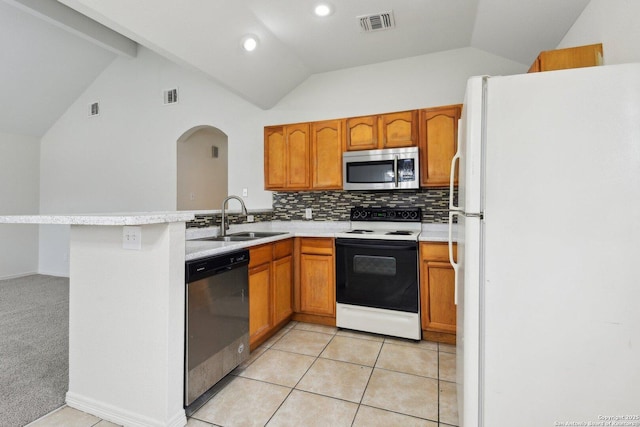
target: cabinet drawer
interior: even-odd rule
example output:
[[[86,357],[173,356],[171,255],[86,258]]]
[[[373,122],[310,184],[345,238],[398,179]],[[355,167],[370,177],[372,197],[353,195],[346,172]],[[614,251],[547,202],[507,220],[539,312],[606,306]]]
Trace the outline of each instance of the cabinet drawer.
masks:
[[[334,251],[334,243],[332,238],[301,238],[301,242],[300,245],[301,249],[301,253],[310,254],[333,255]]]
[[[280,241],[273,243],[273,259],[276,260],[291,255],[293,251],[293,239],[288,239]]]
[[[420,243],[420,256],[422,260],[438,261],[449,262],[448,243]],[[454,260],[457,260],[457,244],[453,244],[453,248]]]
[[[272,258],[272,245],[271,243],[259,246],[250,248],[250,259],[249,268],[250,268],[266,263],[271,262]]]

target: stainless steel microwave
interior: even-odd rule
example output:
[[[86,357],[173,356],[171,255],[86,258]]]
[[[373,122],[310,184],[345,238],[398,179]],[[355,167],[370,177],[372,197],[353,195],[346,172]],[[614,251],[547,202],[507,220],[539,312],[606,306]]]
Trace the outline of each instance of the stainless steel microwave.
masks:
[[[413,189],[419,188],[419,151],[417,147],[343,152],[343,190],[380,190]]]

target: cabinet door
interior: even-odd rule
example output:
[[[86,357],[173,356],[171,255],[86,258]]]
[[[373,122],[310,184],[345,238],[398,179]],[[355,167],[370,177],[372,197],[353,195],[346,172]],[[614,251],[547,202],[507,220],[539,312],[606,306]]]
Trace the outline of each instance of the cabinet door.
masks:
[[[344,120],[334,120],[312,123],[311,127],[312,141],[312,187],[315,189],[342,189],[342,156],[344,141],[344,134],[343,130],[344,124]]]
[[[602,65],[602,44],[589,45],[541,52],[539,56],[539,67],[538,71],[548,71],[572,68],[576,68]]]
[[[347,118],[346,123],[346,131],[347,133],[346,150],[350,151],[372,149],[378,149],[378,133],[377,116],[366,116],[364,117]]]
[[[448,259],[448,244],[436,243],[423,243],[420,248],[421,258],[420,276],[421,288],[421,326],[425,331],[455,334],[456,330],[456,307],[454,299],[455,287],[454,271]],[[454,258],[457,248],[454,244]]]
[[[335,316],[335,289],[334,256],[328,255],[324,255],[308,254],[302,253],[300,261],[300,308],[303,313],[311,314]]]
[[[443,187],[449,185],[451,166],[451,161],[457,149],[457,138],[458,120],[460,116],[461,105],[450,106],[421,110],[420,127],[420,151],[421,187]],[[454,183],[457,184],[457,176]]]
[[[281,189],[285,187],[286,183],[286,146],[284,136],[284,130],[282,126],[276,126],[272,127],[265,127],[264,132],[264,161],[265,189]]]
[[[305,124],[289,125],[285,127],[286,148],[287,161],[286,159],[287,181],[287,188],[294,189],[308,189],[310,186],[310,172],[309,163],[310,153],[309,130],[309,124]]]
[[[274,319],[273,324],[276,325],[290,316],[293,312],[292,307],[292,272],[293,264],[291,255],[274,261],[272,265],[273,271],[273,281],[272,285],[273,289],[274,315]]]
[[[418,113],[416,109],[413,111],[409,111],[387,114],[379,116],[380,131],[382,141],[381,148],[391,148],[408,147],[417,145],[418,135]]]
[[[271,291],[270,287],[271,277],[271,263],[266,263],[249,269],[249,322],[250,344],[252,344],[259,339],[269,331],[272,325],[271,300]]]

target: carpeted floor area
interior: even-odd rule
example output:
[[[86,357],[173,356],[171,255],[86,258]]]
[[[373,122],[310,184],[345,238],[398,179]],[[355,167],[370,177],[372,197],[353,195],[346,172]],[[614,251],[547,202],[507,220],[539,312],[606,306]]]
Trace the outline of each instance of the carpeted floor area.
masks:
[[[39,275],[25,277],[0,281],[0,426],[7,427],[22,426],[63,405],[68,384],[69,279]]]

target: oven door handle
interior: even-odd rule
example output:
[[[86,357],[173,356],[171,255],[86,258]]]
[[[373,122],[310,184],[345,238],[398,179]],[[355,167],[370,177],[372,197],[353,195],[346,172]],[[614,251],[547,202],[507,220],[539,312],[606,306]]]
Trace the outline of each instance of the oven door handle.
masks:
[[[396,250],[417,250],[417,245],[413,242],[403,245],[391,245],[379,244],[375,243],[373,244],[359,243],[355,243],[340,241],[336,240],[336,246],[351,247],[356,248],[373,249]]]

